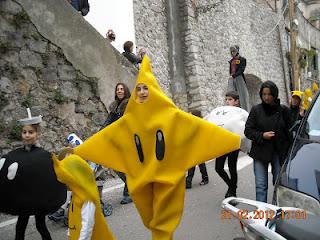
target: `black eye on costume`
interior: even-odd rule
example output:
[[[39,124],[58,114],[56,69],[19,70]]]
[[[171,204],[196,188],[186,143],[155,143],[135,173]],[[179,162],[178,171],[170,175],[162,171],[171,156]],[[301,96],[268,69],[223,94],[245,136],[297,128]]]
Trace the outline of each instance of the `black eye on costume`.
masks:
[[[143,163],[144,159],[144,158],[141,142],[139,137],[136,133],[134,136],[135,143],[137,150],[140,162]]]
[[[164,158],[165,150],[165,142],[163,132],[160,130],[158,130],[156,134],[156,156],[158,160],[162,160]]]

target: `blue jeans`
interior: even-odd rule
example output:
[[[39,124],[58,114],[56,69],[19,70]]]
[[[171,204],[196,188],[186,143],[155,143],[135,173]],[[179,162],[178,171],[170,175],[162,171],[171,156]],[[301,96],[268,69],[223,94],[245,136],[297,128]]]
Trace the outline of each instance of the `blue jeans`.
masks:
[[[256,193],[256,200],[259,201],[263,202],[267,202],[268,184],[268,167],[269,163],[260,160],[254,159],[254,173],[255,177]],[[278,155],[275,155],[272,160],[271,162],[273,179],[273,184],[275,184],[277,178],[280,172],[281,168],[279,159]]]

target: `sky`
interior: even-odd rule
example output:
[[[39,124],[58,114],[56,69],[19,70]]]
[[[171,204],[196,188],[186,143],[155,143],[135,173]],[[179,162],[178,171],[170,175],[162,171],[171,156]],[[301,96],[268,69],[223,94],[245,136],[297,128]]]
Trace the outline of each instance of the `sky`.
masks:
[[[116,35],[116,41],[112,44],[121,52],[123,52],[123,43],[128,40],[135,42],[134,28],[133,17],[133,0],[89,0],[90,10],[88,14],[85,18],[97,31],[105,37],[108,29],[113,29]]]

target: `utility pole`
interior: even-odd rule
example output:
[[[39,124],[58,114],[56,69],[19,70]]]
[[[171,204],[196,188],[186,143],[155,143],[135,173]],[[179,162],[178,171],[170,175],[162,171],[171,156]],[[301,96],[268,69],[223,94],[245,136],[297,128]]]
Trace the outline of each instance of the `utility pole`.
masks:
[[[292,86],[293,90],[300,90],[300,86],[298,78],[299,78],[298,70],[297,53],[296,41],[297,35],[297,24],[293,21],[295,21],[295,0],[288,0],[289,7],[289,11],[290,31],[290,46],[291,66],[291,72]]]

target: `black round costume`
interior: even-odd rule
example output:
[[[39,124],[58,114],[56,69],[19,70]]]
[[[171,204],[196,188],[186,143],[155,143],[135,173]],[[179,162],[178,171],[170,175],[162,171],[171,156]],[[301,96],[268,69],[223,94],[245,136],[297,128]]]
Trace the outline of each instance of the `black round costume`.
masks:
[[[2,212],[14,215],[26,215],[47,214],[56,211],[65,202],[66,196],[66,186],[57,180],[50,153],[39,147],[32,145],[27,151],[26,147],[19,148],[4,155],[1,159],[3,166],[0,165],[0,212]],[[8,179],[8,168],[12,163],[17,163],[18,167],[15,176],[12,180]]]

